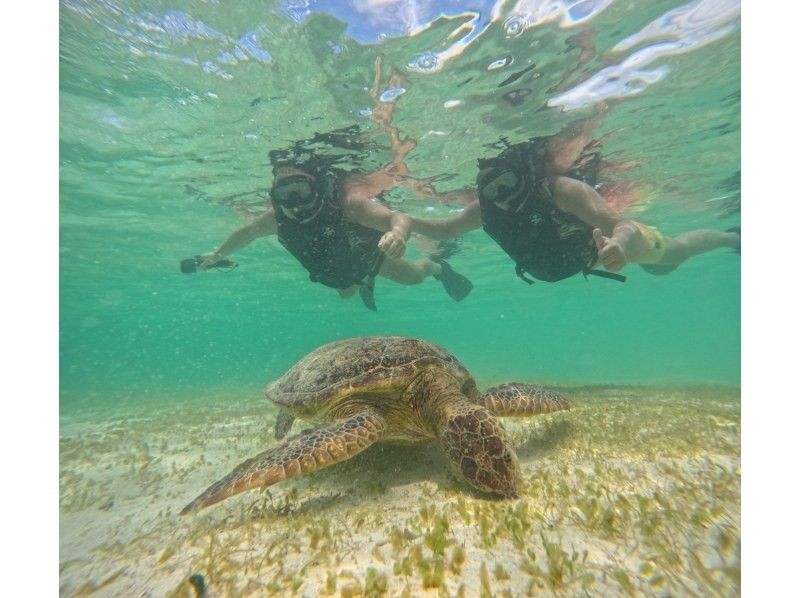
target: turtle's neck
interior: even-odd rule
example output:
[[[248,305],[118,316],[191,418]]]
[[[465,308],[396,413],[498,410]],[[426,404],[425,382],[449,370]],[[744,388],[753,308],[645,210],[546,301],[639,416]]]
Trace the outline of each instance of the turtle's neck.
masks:
[[[459,406],[463,406],[467,399],[461,391],[459,384],[455,379],[443,371],[438,369],[424,371],[408,386],[407,392],[412,408],[419,412],[423,420],[435,424],[446,421]]]

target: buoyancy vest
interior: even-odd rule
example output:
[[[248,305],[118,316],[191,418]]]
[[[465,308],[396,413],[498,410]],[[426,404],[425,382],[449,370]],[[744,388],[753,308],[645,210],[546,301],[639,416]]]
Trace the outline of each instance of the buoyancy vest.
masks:
[[[525,272],[542,281],[553,282],[566,278],[580,272],[588,272],[597,257],[597,250],[592,235],[592,228],[576,217],[561,211],[549,200],[538,195],[550,192],[540,188],[530,197],[519,212],[510,212],[502,210],[493,203],[481,200],[481,209],[484,229],[515,262],[517,275],[529,282],[525,277]],[[542,180],[543,186],[547,186],[547,182]]]
[[[504,210],[479,195],[484,230],[515,262],[517,275],[530,284],[534,283],[525,273],[543,281],[555,282],[579,273],[595,275],[625,281],[624,276],[591,268],[597,258],[597,249],[592,235],[593,227],[573,215],[558,209],[552,197],[549,179],[543,174],[544,164],[525,164],[519,159],[520,147],[514,146],[508,161],[501,156],[488,162],[507,167],[511,164],[518,168],[528,168],[526,199],[517,211]],[[542,152],[535,152],[538,157]]]
[[[322,200],[320,211],[309,222],[302,222],[288,217],[279,207],[275,206],[278,240],[301,264],[309,273],[310,280],[337,289],[343,289],[356,285],[372,284],[372,279],[377,275],[385,255],[378,249],[378,243],[383,233],[345,219],[340,201],[341,193],[341,176],[328,174],[315,181]]]

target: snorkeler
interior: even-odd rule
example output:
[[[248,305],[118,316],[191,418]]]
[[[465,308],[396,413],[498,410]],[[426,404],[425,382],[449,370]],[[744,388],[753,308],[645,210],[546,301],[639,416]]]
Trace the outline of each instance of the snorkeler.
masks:
[[[350,297],[358,290],[366,307],[376,310],[373,293],[375,276],[379,275],[405,285],[418,284],[430,275],[439,280],[450,297],[457,301],[464,299],[472,289],[471,281],[454,271],[448,263],[436,257],[419,259],[413,262],[402,259],[413,223],[407,214],[393,210],[353,189],[352,176],[343,170],[308,161],[295,160],[286,162],[274,161],[274,182],[269,194],[271,206],[250,223],[236,230],[216,250],[199,256],[197,269],[202,270],[217,266],[225,257],[260,237],[277,234],[279,242],[307,269],[311,280],[336,289],[342,297]]]
[[[531,285],[534,281],[525,275],[553,283],[578,273],[592,274],[624,281],[625,277],[616,273],[628,263],[637,263],[650,273],[660,275],[670,273],[688,258],[719,248],[730,248],[739,253],[741,239],[739,227],[722,231],[706,229],[692,231],[672,237],[663,236],[657,229],[624,217],[596,191],[600,157],[596,144],[587,141],[587,135],[594,129],[606,107],[601,107],[594,117],[574,123],[557,135],[530,139],[526,142],[509,145],[496,157],[480,160],[476,191],[472,191],[472,200],[462,212],[452,218],[432,221],[414,219],[414,231],[439,240],[450,239],[482,226],[487,233],[515,262],[517,275]],[[606,271],[594,269],[601,265]]]
[[[402,138],[392,122],[395,106],[394,102],[381,100],[383,60],[379,55],[375,60],[375,75],[369,94],[376,102],[371,118],[389,138],[392,158],[387,164],[370,172],[353,169],[347,171],[332,166],[338,159],[318,155],[304,146],[321,142],[340,149],[358,149],[361,143],[354,127],[314,135],[314,139],[298,142],[288,151],[270,151],[274,178],[267,209],[250,223],[233,232],[225,242],[213,251],[182,262],[181,271],[188,272],[216,267],[235,267],[235,262],[223,258],[260,237],[277,234],[279,241],[309,272],[311,280],[336,289],[343,298],[351,297],[357,289],[365,305],[372,310],[376,309],[373,292],[375,276],[379,275],[405,285],[419,284],[430,275],[439,280],[450,297],[457,301],[463,300],[472,290],[473,284],[437,255],[411,262],[402,258],[413,226],[409,215],[390,209],[376,200],[382,193],[396,186],[404,186],[419,194],[430,189],[429,180],[411,178],[404,159],[417,144],[410,138]],[[399,89],[405,80],[404,74],[392,68],[386,84],[391,89]]]

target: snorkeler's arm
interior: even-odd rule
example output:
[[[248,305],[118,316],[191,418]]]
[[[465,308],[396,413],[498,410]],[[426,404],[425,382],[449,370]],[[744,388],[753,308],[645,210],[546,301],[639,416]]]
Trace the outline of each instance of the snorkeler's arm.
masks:
[[[598,250],[597,264],[611,271],[618,271],[629,262],[637,261],[637,257],[648,249],[638,226],[634,221],[624,218],[618,211],[611,207],[595,189],[580,181],[567,177],[557,177],[552,184],[553,198],[558,208],[577,217],[594,228],[593,237]]]
[[[563,176],[558,176],[552,181],[551,186],[554,202],[559,209],[575,216],[587,224],[600,229],[603,234],[610,236],[613,232],[615,226],[623,219],[620,213],[609,205],[605,200],[594,188],[579,180]]]
[[[203,260],[198,267],[201,269],[205,269],[210,267],[226,256],[248,245],[255,239],[277,233],[277,226],[274,211],[271,207],[265,212],[248,224],[234,231],[216,250],[202,255]]]
[[[374,200],[351,196],[344,203],[346,218],[363,226],[386,232],[378,242],[379,249],[390,257],[397,258],[402,257],[405,251],[405,244],[410,235],[412,226],[411,218],[404,213],[392,210]]]
[[[480,205],[476,198],[456,215],[450,218],[429,219],[425,218],[411,217],[414,231],[435,240],[446,240],[461,236],[470,231],[480,227],[482,223]]]

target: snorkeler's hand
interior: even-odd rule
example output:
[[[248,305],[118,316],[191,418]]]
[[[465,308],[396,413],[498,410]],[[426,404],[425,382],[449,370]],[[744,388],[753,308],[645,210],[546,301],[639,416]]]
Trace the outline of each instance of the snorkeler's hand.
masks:
[[[213,266],[224,258],[215,252],[211,252],[205,253],[200,255],[200,259],[197,267],[198,271],[203,271],[207,270]]]
[[[626,265],[627,261],[626,255],[624,250],[618,241],[613,238],[605,237],[599,229],[595,228],[593,231],[593,238],[598,251],[598,257],[596,265],[601,265],[610,271],[615,272],[620,270]]]
[[[405,251],[405,240],[400,232],[395,229],[392,229],[383,235],[378,244],[378,248],[389,257],[396,258],[402,257]]]

